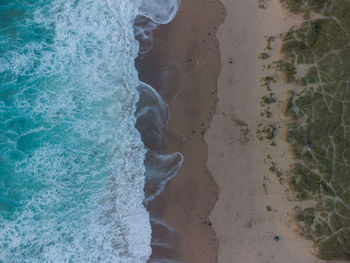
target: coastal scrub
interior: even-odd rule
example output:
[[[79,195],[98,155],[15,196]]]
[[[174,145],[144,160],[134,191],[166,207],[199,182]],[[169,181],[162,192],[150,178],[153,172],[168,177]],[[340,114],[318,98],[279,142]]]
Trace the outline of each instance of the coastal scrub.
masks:
[[[345,0],[281,0],[284,6],[294,13],[304,15],[305,20],[299,28],[292,27],[289,31],[284,34],[282,49],[283,59],[277,63],[280,70],[284,73],[285,81],[305,88],[300,92],[289,92],[286,114],[293,120],[289,125],[287,137],[297,161],[292,170],[290,184],[294,191],[297,199],[306,200],[316,200],[317,206],[304,209],[298,209],[296,218],[305,238],[313,240],[318,248],[318,256],[325,260],[350,260],[350,90],[350,2]]]

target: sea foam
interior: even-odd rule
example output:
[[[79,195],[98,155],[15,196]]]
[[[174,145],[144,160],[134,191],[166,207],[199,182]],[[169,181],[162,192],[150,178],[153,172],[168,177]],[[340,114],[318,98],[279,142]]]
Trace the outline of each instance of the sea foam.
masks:
[[[135,40],[133,25],[136,16],[145,15],[157,23],[168,23],[175,15],[180,2],[176,1],[77,0],[61,0],[43,1],[19,0],[0,3],[0,108],[0,262],[75,262],[127,262],[134,263],[147,261],[151,253],[151,232],[149,215],[144,206],[145,168],[144,164],[146,149],[136,128],[136,106],[140,96],[139,87],[143,85],[139,80],[134,61],[138,54],[139,43]]]

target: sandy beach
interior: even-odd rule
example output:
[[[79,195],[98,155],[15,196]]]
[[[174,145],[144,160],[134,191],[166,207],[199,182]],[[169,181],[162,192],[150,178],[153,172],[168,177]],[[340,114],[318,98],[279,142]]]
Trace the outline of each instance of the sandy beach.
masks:
[[[311,241],[306,240],[300,236],[294,219],[295,207],[305,207],[307,203],[297,202],[288,188],[288,172],[293,160],[285,136],[285,130],[288,120],[282,112],[288,91],[291,87],[284,83],[276,70],[266,68],[274,62],[280,59],[281,35],[294,25],[300,25],[302,18],[287,12],[277,0],[263,1],[265,8],[260,8],[256,0],[210,1],[182,1],[178,14],[170,24],[162,26],[154,32],[155,45],[149,57],[148,72],[144,76],[156,89],[166,83],[171,86],[165,93],[158,89],[167,102],[171,113],[166,138],[166,152],[180,151],[184,156],[184,162],[178,174],[167,186],[165,190],[151,205],[151,210],[179,232],[179,249],[182,262],[195,263],[265,263],[270,262],[287,263],[322,262],[317,257]],[[268,93],[261,83],[261,78],[272,75],[276,81],[271,88],[277,101],[270,108],[272,115],[269,119],[278,127],[275,146],[268,141],[257,139],[256,132],[266,120],[262,115],[261,98]],[[170,65],[172,74],[166,74],[165,79],[152,79],[151,73],[154,68],[164,72]],[[278,178],[270,171],[272,160],[276,162],[284,177]],[[270,49],[266,50],[268,36],[274,38]],[[259,59],[261,52],[268,52],[269,58],[265,60]],[[277,242],[273,239],[276,235],[281,239]]]
[[[261,86],[260,79],[270,73],[263,70],[264,65],[280,59],[279,51],[280,47],[279,34],[288,31],[290,26],[299,24],[303,19],[285,12],[278,0],[266,1],[266,9],[259,8],[257,1],[237,0],[233,1],[223,0],[228,14],[217,35],[220,43],[221,70],[218,82],[218,102],[216,112],[210,126],[211,127],[205,138],[208,145],[208,168],[218,184],[219,198],[210,217],[219,240],[218,263],[236,262],[282,262],[286,263],[319,262],[312,247],[312,243],[298,236],[293,214],[294,208],[303,204],[294,201],[285,181],[280,182],[269,170],[268,154],[279,164],[282,171],[286,172],[292,160],[283,133],[287,120],[281,112],[288,88],[275,73],[278,82],[272,86],[272,91],[278,100],[271,109],[273,121],[278,124],[277,145],[272,147],[269,142],[258,140],[256,136],[258,125],[264,121],[260,115],[262,110],[260,105],[261,97],[266,94],[266,89]],[[265,52],[266,40],[270,35],[275,37],[269,60],[258,59],[260,53]],[[274,241],[274,235],[281,237],[279,242]]]
[[[168,131],[166,135],[165,149],[166,153],[181,152],[185,158],[179,173],[170,181],[165,189],[150,205],[151,216],[161,217],[165,222],[178,231],[179,235],[178,249],[181,254],[182,262],[214,263],[217,259],[218,242],[214,231],[209,220],[209,216],[217,199],[217,187],[206,167],[207,157],[207,146],[204,140],[204,136],[209,127],[209,123],[215,112],[217,98],[216,94],[217,82],[220,67],[219,44],[216,38],[216,33],[219,26],[224,20],[225,10],[219,0],[209,1],[192,0],[182,2],[176,18],[168,24],[160,26],[154,33],[154,47],[142,62],[140,69],[140,79],[150,84],[162,95],[168,104],[171,116],[168,125]]]
[[[322,263],[321,259],[350,259],[350,0],[158,0],[126,1],[54,0],[45,1],[1,1],[0,6],[1,21],[0,26],[0,130],[0,262],[63,262],[86,263],[94,262],[169,263]]]
[[[168,43],[172,55],[180,65],[181,83],[173,97],[168,102],[171,115],[168,125],[169,132],[167,135],[166,152],[180,151],[184,157],[184,162],[178,174],[168,185],[163,194],[158,198],[156,207],[161,203],[165,206],[163,217],[166,222],[181,233],[180,243],[184,262],[191,262],[212,263],[216,262],[218,243],[208,218],[211,211],[217,199],[217,186],[206,168],[207,154],[207,147],[204,141],[204,135],[209,127],[209,123],[215,111],[216,98],[216,86],[220,65],[220,61],[218,43],[215,37],[218,27],[224,19],[224,9],[220,1],[182,1],[180,9],[175,19],[168,25],[161,29],[159,37]]]

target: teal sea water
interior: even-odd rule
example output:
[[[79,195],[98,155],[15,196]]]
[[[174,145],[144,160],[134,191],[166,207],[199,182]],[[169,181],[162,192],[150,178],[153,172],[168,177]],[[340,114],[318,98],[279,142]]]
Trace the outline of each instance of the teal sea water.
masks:
[[[136,88],[140,83],[134,63],[138,53],[138,43],[135,39],[133,24],[142,7],[142,1],[113,0],[1,0],[0,5],[0,229],[0,263],[73,262],[146,262],[150,255],[151,230],[148,213],[142,203],[144,199],[145,170],[144,161],[146,150],[135,127],[135,109],[140,96]],[[168,22],[175,10],[154,16]],[[149,1],[154,4],[158,1]]]

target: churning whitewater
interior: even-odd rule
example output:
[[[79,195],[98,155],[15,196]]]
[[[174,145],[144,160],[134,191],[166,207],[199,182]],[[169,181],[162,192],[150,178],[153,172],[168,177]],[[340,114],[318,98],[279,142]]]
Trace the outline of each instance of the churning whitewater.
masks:
[[[179,1],[149,0],[6,0],[0,2],[0,221],[0,262],[8,263],[65,262],[79,263],[94,262],[146,262],[151,254],[151,231],[149,215],[144,206],[145,168],[144,164],[146,149],[135,126],[136,120],[135,113],[140,94],[137,88],[141,85],[134,63],[140,45],[135,39],[133,24],[137,15],[144,15],[158,23],[167,23],[174,17],[179,5]]]

